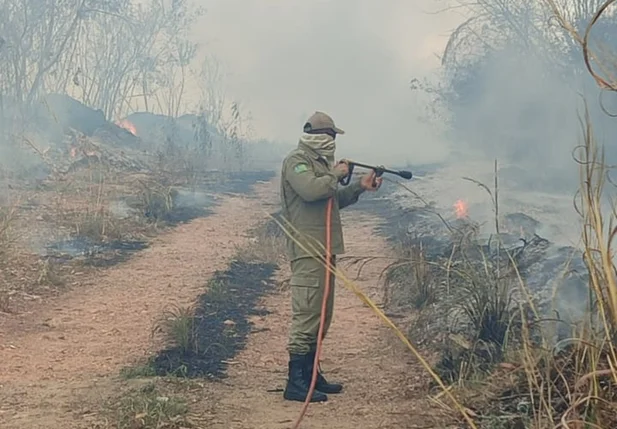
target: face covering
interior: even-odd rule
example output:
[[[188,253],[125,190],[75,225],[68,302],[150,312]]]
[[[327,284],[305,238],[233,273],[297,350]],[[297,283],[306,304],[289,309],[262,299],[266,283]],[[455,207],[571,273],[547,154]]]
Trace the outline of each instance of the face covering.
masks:
[[[335,139],[327,134],[313,134],[303,133],[300,139],[299,146],[307,148],[315,152],[326,159],[331,166],[334,162],[334,155],[336,147]]]

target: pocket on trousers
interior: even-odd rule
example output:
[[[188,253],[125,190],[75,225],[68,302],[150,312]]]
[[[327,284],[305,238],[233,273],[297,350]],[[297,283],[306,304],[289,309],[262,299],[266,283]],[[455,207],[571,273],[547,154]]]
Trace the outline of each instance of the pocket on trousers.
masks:
[[[313,278],[304,278],[306,284],[299,284],[291,285],[291,289],[292,311],[294,315],[303,318],[307,318],[312,320],[315,315],[319,316],[321,309],[322,291],[319,287],[319,282]],[[310,279],[313,281],[308,281]]]
[[[320,279],[314,276],[298,275],[292,275],[290,281],[290,286],[306,287],[313,288],[320,288]]]

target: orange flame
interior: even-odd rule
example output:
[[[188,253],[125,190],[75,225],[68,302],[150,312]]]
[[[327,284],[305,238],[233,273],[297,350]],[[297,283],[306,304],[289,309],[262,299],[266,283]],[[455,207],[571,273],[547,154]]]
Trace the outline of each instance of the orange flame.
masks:
[[[468,209],[467,205],[464,201],[459,199],[454,205],[455,214],[458,219],[464,218],[468,216]]]
[[[117,126],[122,128],[128,131],[132,134],[136,136],[137,136],[137,130],[134,124],[127,120],[128,119],[125,119],[118,121],[115,123]]]

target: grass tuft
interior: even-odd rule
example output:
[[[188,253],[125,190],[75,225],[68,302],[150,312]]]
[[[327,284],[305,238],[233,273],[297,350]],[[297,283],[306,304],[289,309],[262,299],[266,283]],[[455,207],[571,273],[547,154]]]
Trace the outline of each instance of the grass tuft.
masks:
[[[3,207],[0,206],[0,269],[2,269],[7,262],[8,253],[14,240],[13,226],[17,218],[17,208],[16,204],[11,206]],[[9,285],[5,285],[3,281],[0,285],[0,313],[9,313],[11,310],[11,291]]]
[[[17,217],[17,209],[16,205],[6,207],[0,207],[0,257],[4,256],[3,255],[8,249],[13,240],[12,237],[12,227]]]
[[[195,353],[199,353],[199,344],[197,336],[197,326],[195,314],[197,309],[195,305],[185,306],[181,306],[173,305],[165,311],[159,320],[153,325],[152,334],[162,333],[174,346],[179,348],[183,354]]]
[[[436,276],[426,258],[425,253],[421,246],[416,247],[412,246],[404,250],[405,257],[390,265],[384,272],[385,304],[389,306],[402,307],[410,307],[414,309],[423,309],[437,301],[440,289]]]
[[[178,193],[176,189],[171,186],[162,184],[154,180],[145,181],[139,180],[138,208],[145,217],[150,220],[155,222],[166,221],[170,219],[175,207],[175,200]]]

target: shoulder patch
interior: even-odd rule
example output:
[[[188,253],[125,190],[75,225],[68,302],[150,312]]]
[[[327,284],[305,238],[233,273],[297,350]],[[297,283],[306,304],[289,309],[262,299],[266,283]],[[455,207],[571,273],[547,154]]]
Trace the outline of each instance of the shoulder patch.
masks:
[[[307,171],[308,171],[308,164],[306,163],[299,163],[294,166],[294,172],[297,173],[301,173]]]

